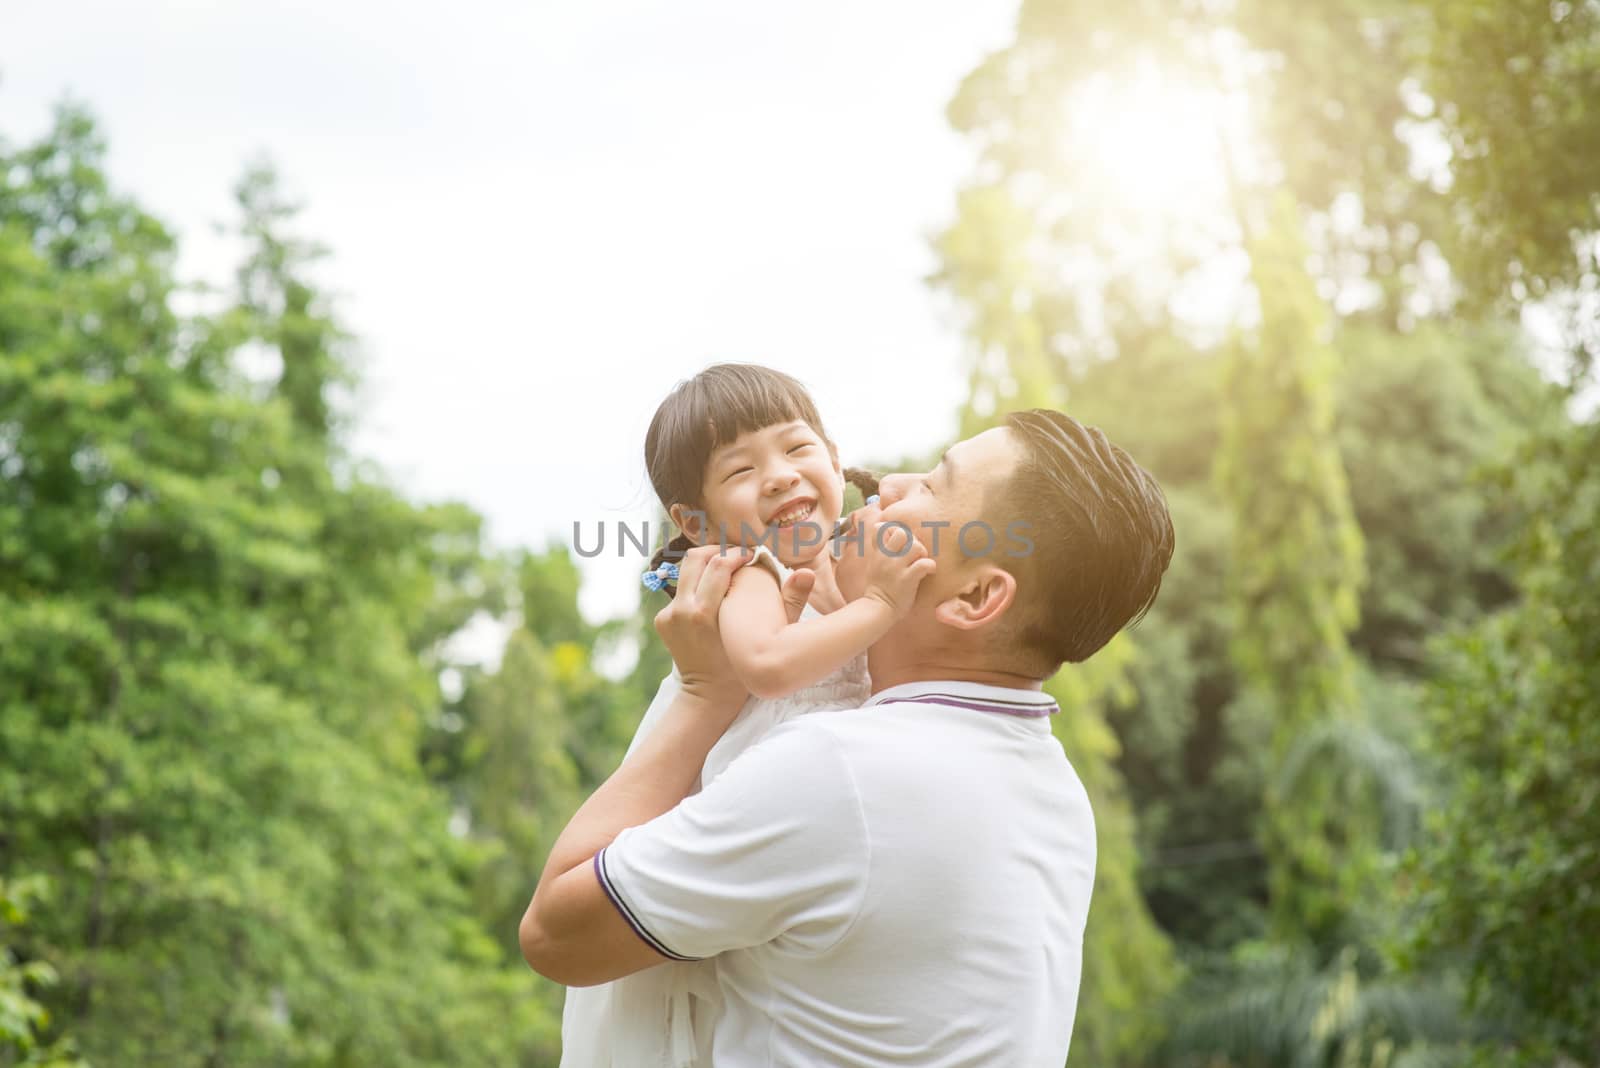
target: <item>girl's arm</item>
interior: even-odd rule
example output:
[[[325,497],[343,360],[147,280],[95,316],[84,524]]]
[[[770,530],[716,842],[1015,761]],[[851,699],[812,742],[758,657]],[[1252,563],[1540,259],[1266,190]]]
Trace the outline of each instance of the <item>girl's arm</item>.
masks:
[[[720,609],[719,626],[726,652],[735,672],[752,695],[765,698],[779,697],[820,681],[855,658],[892,627],[899,615],[889,601],[875,596],[863,596],[826,615],[789,623],[776,576],[762,566],[747,566],[737,571]]]

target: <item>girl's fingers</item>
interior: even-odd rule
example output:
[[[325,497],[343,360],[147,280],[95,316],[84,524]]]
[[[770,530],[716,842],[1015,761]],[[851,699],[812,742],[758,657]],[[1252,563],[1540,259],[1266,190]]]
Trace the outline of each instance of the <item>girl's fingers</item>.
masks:
[[[807,569],[796,569],[781,586],[781,595],[789,623],[797,622],[804,610],[815,581],[815,573]]]

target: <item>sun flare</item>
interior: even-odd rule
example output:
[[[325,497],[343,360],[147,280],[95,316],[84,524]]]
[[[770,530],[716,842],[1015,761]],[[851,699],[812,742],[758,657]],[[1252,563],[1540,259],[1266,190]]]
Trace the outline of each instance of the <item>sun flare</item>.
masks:
[[[1229,216],[1229,166],[1249,141],[1247,103],[1237,94],[1227,94],[1211,86],[1189,83],[1170,77],[1154,65],[1144,64],[1126,72],[1099,72],[1085,78],[1074,90],[1064,145],[1074,167],[1081,169],[1102,209],[1159,219]]]

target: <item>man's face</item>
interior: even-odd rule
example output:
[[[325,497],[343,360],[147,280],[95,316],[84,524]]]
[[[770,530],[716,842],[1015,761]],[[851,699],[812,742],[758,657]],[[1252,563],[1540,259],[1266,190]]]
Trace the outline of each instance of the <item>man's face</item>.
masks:
[[[1018,551],[1018,544],[1003,528],[985,520],[982,510],[987,494],[1007,481],[1022,459],[1021,448],[1008,428],[994,428],[951,446],[932,470],[924,474],[897,473],[881,479],[878,504],[855,512],[857,523],[903,523],[939,562],[937,572],[920,585],[917,606],[936,604],[962,583],[973,565],[999,561],[1009,551]],[[852,600],[863,592],[866,553],[879,551],[870,533],[863,544],[840,543],[836,572],[841,593]]]

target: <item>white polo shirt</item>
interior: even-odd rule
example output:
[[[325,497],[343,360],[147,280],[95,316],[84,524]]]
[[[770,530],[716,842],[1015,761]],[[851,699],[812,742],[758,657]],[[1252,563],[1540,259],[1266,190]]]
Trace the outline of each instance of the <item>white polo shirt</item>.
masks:
[[[717,958],[724,1007],[713,1032],[714,1065],[968,1065],[1059,1068],[1066,1058],[1078,994],[1082,941],[1094,876],[1096,837],[1087,795],[1048,726],[1055,702],[1042,692],[935,680],[898,686],[875,695],[864,708],[806,716],[782,725],[739,757],[708,787],[648,824],[625,830],[594,858],[601,885],[640,936],[670,959]]]

